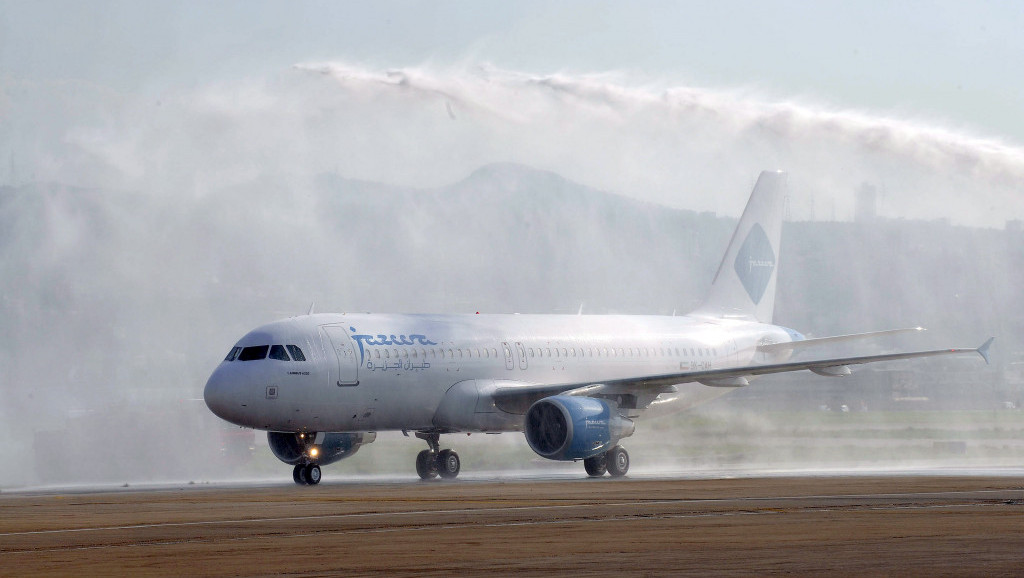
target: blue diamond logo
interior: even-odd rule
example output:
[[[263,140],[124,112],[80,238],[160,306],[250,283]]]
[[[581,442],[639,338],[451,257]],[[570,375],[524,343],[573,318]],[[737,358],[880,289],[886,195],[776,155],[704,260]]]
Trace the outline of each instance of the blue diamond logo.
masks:
[[[769,239],[760,224],[755,224],[750,231],[739,251],[734,264],[734,268],[741,282],[754,304],[758,304],[762,298],[775,268],[776,258]]]

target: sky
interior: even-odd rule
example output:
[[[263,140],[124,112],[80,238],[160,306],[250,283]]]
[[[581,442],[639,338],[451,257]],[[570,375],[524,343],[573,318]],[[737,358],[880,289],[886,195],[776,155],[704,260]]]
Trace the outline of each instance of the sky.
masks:
[[[755,87],[776,95],[817,99],[840,106],[919,115],[1019,143],[1024,142],[1024,38],[1024,11],[1017,2],[832,2],[490,2],[117,2],[4,1],[0,3],[0,73],[6,79],[93,82],[123,91],[163,90],[237,76],[269,73],[297,62],[341,59],[384,68],[433,62],[486,62],[502,68],[540,73],[627,70],[670,81],[712,87]]]
[[[489,162],[515,162],[553,171],[589,186],[664,205],[729,214],[762,168],[792,172],[794,219],[851,219],[855,192],[865,184],[881,189],[879,213],[894,218],[944,218],[960,224],[1001,228],[1009,220],[1024,218],[1024,89],[1024,12],[1014,2],[515,2],[97,2],[0,0],[0,183],[55,182],[107,189],[161,190],[197,195],[257,178],[333,172],[352,178],[427,188],[449,185]]]

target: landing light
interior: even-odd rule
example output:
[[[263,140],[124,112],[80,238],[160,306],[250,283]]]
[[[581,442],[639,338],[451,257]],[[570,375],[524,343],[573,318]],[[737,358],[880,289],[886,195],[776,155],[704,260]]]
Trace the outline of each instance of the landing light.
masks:
[[[312,447],[309,451],[309,456],[312,458],[318,457],[319,451],[317,447]]]

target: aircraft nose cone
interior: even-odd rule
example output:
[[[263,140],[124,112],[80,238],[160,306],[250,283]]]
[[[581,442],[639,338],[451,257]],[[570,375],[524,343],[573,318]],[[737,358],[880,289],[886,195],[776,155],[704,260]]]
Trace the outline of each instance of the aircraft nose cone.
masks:
[[[221,418],[234,423],[237,419],[236,413],[239,405],[233,391],[232,383],[224,368],[218,368],[209,378],[204,390],[204,401],[211,412]]]

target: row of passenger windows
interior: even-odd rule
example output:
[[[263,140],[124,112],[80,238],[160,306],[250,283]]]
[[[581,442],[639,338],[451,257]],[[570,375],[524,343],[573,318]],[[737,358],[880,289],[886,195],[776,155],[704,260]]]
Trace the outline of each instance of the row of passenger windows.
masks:
[[[246,347],[234,347],[229,353],[224,361],[244,361],[259,360],[267,358],[284,361],[306,361],[306,358],[300,348],[295,345],[262,345]]]
[[[680,352],[680,348],[574,348],[556,347],[536,348],[530,347],[525,349],[530,358],[613,357],[644,357],[685,356],[688,352],[691,357],[718,356],[717,348],[683,348]],[[369,352],[374,359],[429,357],[434,358],[498,358],[498,348],[463,348],[433,349],[397,348],[392,350],[384,349],[374,349]],[[224,361],[246,361],[268,359],[287,361],[307,361],[302,351],[297,345],[281,345],[276,344],[244,347],[234,347]]]
[[[678,357],[686,356],[688,351],[691,357],[700,357],[719,356],[716,348],[643,348],[562,348],[554,347],[538,348],[528,347],[525,351],[530,358],[538,357],[543,358],[600,357],[664,357],[674,355]],[[461,348],[435,349],[397,348],[392,350],[386,349],[372,349],[368,354],[375,359],[432,357],[433,358],[483,358],[498,357],[498,350],[494,348]]]

